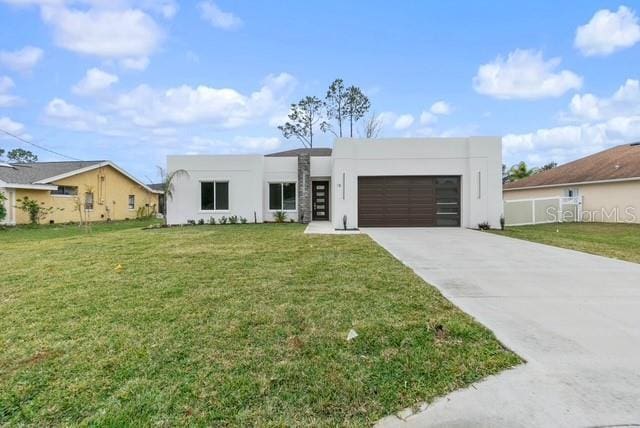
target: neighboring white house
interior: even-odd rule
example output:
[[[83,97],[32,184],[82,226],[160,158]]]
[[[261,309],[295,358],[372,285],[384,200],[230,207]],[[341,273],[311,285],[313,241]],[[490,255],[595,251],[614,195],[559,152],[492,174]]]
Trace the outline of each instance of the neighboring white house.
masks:
[[[275,211],[285,211],[289,218],[306,223],[312,220],[331,221],[336,229],[366,227],[405,226],[436,226],[475,227],[484,221],[497,228],[502,214],[501,143],[500,137],[472,137],[468,138],[337,139],[333,149],[300,149],[266,155],[190,155],[168,156],[167,165],[169,171],[184,169],[190,174],[175,179],[173,197],[167,201],[168,224],[177,224],[235,215],[253,222],[273,221]]]

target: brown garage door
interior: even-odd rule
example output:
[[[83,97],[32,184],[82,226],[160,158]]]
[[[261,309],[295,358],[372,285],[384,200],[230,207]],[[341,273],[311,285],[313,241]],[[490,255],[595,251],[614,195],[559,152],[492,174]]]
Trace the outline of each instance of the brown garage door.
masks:
[[[376,176],[374,177],[358,177],[358,223],[360,227],[415,227],[460,226],[460,178],[456,176]]]

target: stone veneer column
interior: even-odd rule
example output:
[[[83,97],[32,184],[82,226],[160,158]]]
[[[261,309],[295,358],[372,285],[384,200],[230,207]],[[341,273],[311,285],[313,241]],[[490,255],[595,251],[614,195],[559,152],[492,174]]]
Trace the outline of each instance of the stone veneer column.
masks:
[[[306,151],[298,155],[298,221],[301,223],[310,223],[312,215],[311,206],[311,190],[310,163],[310,151]]]

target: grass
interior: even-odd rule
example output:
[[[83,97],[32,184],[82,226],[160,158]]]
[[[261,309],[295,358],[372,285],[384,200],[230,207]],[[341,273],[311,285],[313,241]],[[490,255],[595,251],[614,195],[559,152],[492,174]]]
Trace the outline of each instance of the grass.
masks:
[[[640,263],[640,224],[602,223],[563,223],[561,224],[545,224],[529,226],[507,227],[505,231],[491,231],[495,233],[507,236],[584,252],[633,262]]]
[[[0,242],[5,243],[11,242],[36,241],[48,240],[55,238],[65,238],[77,236],[87,236],[86,228],[77,224],[40,224],[38,225],[21,225],[13,227],[6,227],[0,226]],[[130,220],[107,222],[95,222],[90,225],[90,234],[118,231],[128,229],[139,228],[154,224],[160,224],[162,220],[152,219],[137,219],[135,220]]]
[[[493,334],[462,312],[366,236],[307,236],[300,225],[195,226],[180,228],[144,230],[122,226],[105,229],[97,225],[91,235],[79,235],[74,228],[65,231],[17,229],[1,236],[0,257],[5,267],[0,287],[0,425],[71,425],[120,426],[124,425],[361,426],[424,400],[428,401],[519,363],[520,359],[498,343]],[[350,343],[345,339],[351,327],[360,335]],[[37,234],[49,237],[35,242]]]

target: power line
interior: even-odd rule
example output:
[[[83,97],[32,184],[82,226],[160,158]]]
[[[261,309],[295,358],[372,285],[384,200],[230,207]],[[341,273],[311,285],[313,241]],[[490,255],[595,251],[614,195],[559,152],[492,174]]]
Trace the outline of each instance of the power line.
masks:
[[[76,161],[80,161],[80,159],[74,158],[60,153],[53,150],[49,149],[27,140],[21,137],[10,132],[0,128],[0,132],[1,132],[22,142],[31,145],[40,149],[56,155],[64,158]]]

